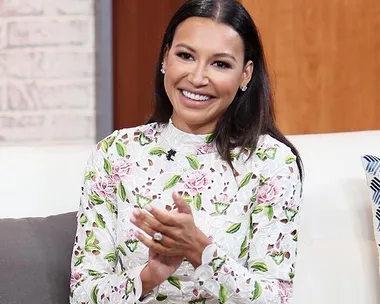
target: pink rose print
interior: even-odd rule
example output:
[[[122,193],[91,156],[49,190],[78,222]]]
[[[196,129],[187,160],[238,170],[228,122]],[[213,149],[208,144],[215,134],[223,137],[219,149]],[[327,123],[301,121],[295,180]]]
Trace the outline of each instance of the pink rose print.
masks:
[[[95,179],[95,183],[94,185],[93,190],[95,194],[102,198],[106,198],[111,199],[114,197],[114,187],[115,185],[113,180],[108,176],[99,176]]]
[[[271,203],[277,196],[280,192],[280,189],[272,182],[268,182],[259,188],[258,195],[258,204],[269,203]]]
[[[80,273],[76,272],[72,274],[70,280],[70,289],[73,290],[76,285],[80,280],[82,276]]]
[[[211,143],[209,144],[202,144],[197,146],[196,149],[196,154],[199,155],[210,153],[215,151],[215,148],[213,144]]]
[[[127,160],[128,159],[122,158],[117,158],[116,160],[112,162],[113,181],[118,182],[125,177],[131,174],[132,168],[132,163]]]
[[[281,304],[285,304],[289,302],[288,301],[292,296],[292,294],[293,288],[291,283],[283,281],[278,281],[278,284],[279,292],[281,300]]]
[[[148,129],[143,132],[145,136],[151,140],[153,140],[153,138],[155,134],[155,130],[152,128],[150,128]]]
[[[185,186],[188,190],[189,189],[194,192],[199,192],[206,189],[210,182],[208,178],[206,173],[200,170],[194,170],[196,171],[192,171],[184,178]]]

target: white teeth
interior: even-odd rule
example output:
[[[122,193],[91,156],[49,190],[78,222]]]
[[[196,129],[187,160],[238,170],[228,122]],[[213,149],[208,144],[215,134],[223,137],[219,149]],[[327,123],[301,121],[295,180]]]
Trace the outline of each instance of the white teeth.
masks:
[[[205,101],[210,99],[210,97],[209,96],[196,94],[183,90],[182,92],[184,96],[190,99],[198,101]]]

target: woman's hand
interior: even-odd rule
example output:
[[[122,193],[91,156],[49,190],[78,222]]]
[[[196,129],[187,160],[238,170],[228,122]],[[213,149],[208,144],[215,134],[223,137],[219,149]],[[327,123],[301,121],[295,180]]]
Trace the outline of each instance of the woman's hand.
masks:
[[[144,295],[155,287],[162,283],[176,271],[181,264],[185,256],[165,256],[149,248],[149,257],[147,265],[143,270],[140,276],[142,281],[143,286],[142,295]],[[131,217],[131,223],[137,223],[138,221],[135,215]],[[135,233],[136,237],[140,238],[143,236],[137,230]],[[138,214],[137,212],[133,214]],[[175,213],[178,211],[174,211]]]
[[[165,210],[159,210],[148,205],[145,209],[149,212],[145,212],[137,209],[134,212],[134,224],[149,235],[153,237],[156,232],[162,233],[162,240],[156,241],[147,237],[142,234],[138,234],[137,238],[154,252],[167,257],[185,257],[196,269],[201,263],[201,259],[203,251],[208,245],[212,243],[195,225],[191,209],[177,193],[173,193],[173,198],[174,202],[177,207],[177,212],[169,212]]]

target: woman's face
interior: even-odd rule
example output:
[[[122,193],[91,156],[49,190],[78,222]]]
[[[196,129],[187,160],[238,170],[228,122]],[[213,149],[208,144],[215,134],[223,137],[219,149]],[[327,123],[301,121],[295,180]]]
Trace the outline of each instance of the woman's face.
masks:
[[[199,134],[212,133],[219,118],[232,102],[238,90],[250,81],[253,69],[253,65],[251,61],[244,65],[244,46],[243,41],[239,35],[233,28],[206,18],[192,17],[179,24],[176,30],[171,48],[165,53],[163,67],[165,69],[164,82],[166,92],[173,106],[172,120],[176,127],[186,132]]]

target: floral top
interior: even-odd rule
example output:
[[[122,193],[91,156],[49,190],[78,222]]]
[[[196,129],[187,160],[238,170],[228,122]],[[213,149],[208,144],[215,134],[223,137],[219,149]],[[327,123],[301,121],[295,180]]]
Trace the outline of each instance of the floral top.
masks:
[[[177,129],[171,121],[167,124],[151,124],[117,131],[99,143],[89,159],[85,173],[78,215],[78,225],[72,259],[71,303],[108,303],[112,304],[131,303],[228,303],[285,304],[290,299],[295,268],[299,206],[302,186],[295,156],[287,146],[268,135],[261,136],[256,150],[248,161],[249,149],[232,151],[234,171],[217,153],[212,136],[188,134]],[[205,250],[202,257],[202,265],[195,269],[186,259],[174,274],[141,301],[142,282],[139,275],[148,261],[148,248],[137,240],[133,233],[134,226],[129,219],[133,208],[143,208],[147,203],[170,211],[174,204],[171,197],[173,191],[177,191],[192,208],[195,224],[216,245],[212,251]]]

